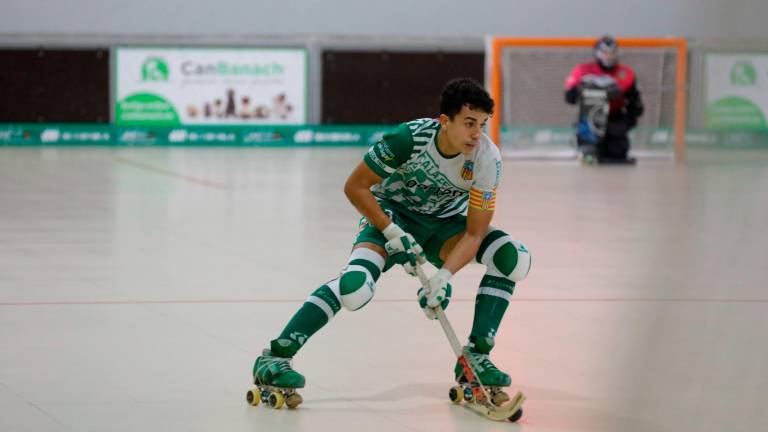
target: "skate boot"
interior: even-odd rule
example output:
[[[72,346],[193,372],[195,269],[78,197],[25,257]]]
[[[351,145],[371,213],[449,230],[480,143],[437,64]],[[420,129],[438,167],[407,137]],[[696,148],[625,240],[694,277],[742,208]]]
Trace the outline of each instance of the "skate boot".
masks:
[[[477,377],[484,387],[486,387],[491,397],[491,401],[495,406],[500,406],[510,400],[509,395],[500,388],[511,386],[511,380],[510,376],[496,367],[491,361],[488,353],[477,352],[476,348],[470,347],[464,349],[477,374]],[[472,394],[470,383],[465,376],[461,364],[457,362],[455,368],[455,373],[456,381],[463,387],[465,399]]]
[[[248,392],[247,401],[252,405],[257,405],[261,402],[265,402],[271,408],[280,409],[285,404],[290,408],[294,408],[303,402],[302,397],[295,390],[305,386],[305,377],[293,369],[291,365],[291,355],[296,353],[298,346],[282,345],[276,339],[271,345],[271,349],[265,349],[255,362],[253,369],[253,377],[256,388]]]

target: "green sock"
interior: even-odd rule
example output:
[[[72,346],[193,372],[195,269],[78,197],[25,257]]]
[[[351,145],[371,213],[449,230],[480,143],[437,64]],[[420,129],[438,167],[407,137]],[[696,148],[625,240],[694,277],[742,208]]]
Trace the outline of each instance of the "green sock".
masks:
[[[506,278],[492,276],[487,274],[482,278],[476,299],[473,324],[469,339],[469,346],[477,352],[488,353],[493,348],[495,335],[514,291],[515,283]]]
[[[272,347],[284,347],[277,354],[283,357],[293,357],[298,350],[303,346],[310,337],[328,323],[341,308],[340,302],[331,286],[335,284],[338,292],[338,278],[315,290],[290,320],[276,341],[272,342]]]

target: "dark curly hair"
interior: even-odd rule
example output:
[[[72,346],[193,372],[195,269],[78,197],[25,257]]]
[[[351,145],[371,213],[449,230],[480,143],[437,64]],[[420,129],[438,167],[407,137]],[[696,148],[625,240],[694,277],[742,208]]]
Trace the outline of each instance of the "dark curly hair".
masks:
[[[460,112],[463,106],[466,105],[472,109],[482,111],[491,115],[493,114],[494,102],[484,87],[471,78],[458,78],[450,81],[446,84],[442,91],[440,99],[440,113],[446,115],[451,119]]]

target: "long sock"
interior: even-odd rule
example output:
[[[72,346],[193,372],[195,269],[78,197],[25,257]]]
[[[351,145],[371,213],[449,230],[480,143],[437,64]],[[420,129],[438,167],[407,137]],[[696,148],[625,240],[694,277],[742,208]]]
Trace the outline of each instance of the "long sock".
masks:
[[[341,308],[339,296],[339,277],[323,285],[313,292],[291,319],[278,338],[271,343],[272,350],[282,357],[293,357],[298,350],[304,345],[309,338],[329,322]]]
[[[515,283],[507,278],[494,276],[487,274],[482,278],[476,298],[472,330],[469,339],[469,345],[475,352],[488,353],[493,348],[495,336],[508,305],[514,291]]]
[[[278,355],[285,357],[293,357],[300,348],[306,343],[308,339],[329,322],[341,310],[340,283],[341,275],[323,285],[312,293],[299,310],[295,313],[278,338],[271,343],[271,349]],[[369,274],[374,283],[378,280],[385,260],[375,252],[365,248],[354,249],[349,258],[347,267],[342,271],[342,275],[347,271],[360,271]]]

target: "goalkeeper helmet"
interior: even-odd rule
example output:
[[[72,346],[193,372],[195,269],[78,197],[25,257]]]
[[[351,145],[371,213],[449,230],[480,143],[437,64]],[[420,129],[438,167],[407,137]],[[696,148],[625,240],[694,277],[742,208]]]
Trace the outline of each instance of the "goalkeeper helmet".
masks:
[[[614,68],[618,62],[618,44],[614,38],[606,35],[600,38],[596,43],[594,49],[594,55],[597,62],[603,70],[610,70]]]

